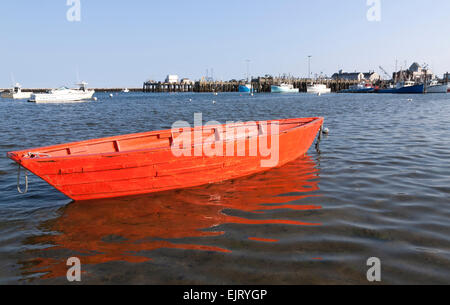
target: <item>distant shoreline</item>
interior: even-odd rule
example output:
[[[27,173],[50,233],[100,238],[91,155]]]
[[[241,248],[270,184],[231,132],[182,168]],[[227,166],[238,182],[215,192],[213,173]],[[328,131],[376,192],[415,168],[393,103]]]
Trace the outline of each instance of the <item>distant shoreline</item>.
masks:
[[[97,92],[122,92],[125,88],[126,87],[122,88],[93,88],[91,89]],[[27,92],[40,93],[47,92],[53,89],[45,88],[22,88],[22,92]],[[143,88],[129,88],[127,89],[131,92],[143,92]],[[8,91],[12,88],[0,88],[0,91]]]

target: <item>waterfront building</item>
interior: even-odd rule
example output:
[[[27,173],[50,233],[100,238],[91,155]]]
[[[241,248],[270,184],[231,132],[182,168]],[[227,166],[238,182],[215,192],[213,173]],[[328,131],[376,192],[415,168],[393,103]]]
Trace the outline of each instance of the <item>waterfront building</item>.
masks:
[[[175,84],[179,82],[179,76],[177,75],[168,75],[165,81],[165,83],[171,84]]]

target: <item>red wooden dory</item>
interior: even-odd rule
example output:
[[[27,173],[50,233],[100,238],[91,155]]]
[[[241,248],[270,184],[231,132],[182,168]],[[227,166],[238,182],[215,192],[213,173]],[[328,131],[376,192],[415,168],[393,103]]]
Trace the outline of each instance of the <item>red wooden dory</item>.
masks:
[[[279,137],[279,151],[278,162],[274,167],[282,166],[303,156],[309,149],[323,124],[323,118],[305,118],[252,123],[257,133],[246,133],[240,136],[238,131],[231,142],[225,132],[225,126],[201,127],[191,129],[192,133],[200,128],[203,145],[210,143],[211,147],[224,146],[224,156],[194,156],[195,145],[192,143],[192,156],[174,156],[173,141],[182,134],[181,130],[158,131],[99,139],[8,153],[8,157],[23,167],[41,178],[71,199],[78,201],[135,195],[196,186],[233,179],[269,170],[260,162],[268,158],[259,152],[251,157],[249,147],[252,140],[265,140],[270,144],[273,137]],[[225,152],[230,145],[234,147],[236,154],[230,157]],[[237,124],[232,126],[238,130],[245,130]]]

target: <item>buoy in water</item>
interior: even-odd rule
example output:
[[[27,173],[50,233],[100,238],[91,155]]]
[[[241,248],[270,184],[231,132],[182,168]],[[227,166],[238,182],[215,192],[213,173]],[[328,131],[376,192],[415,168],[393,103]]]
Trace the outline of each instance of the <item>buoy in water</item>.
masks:
[[[96,101],[99,99],[97,97],[93,97],[93,100]]]
[[[409,102],[412,102],[414,100],[412,99],[408,99]]]
[[[328,135],[330,131],[328,128],[324,128],[322,131],[322,133]]]
[[[213,104],[216,104],[216,101],[213,101]]]
[[[114,95],[112,93],[109,95],[111,99],[112,98],[113,98]]]

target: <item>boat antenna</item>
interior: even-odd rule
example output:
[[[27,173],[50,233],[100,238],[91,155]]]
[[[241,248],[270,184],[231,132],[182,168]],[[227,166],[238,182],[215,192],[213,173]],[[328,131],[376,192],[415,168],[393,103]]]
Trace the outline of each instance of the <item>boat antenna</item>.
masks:
[[[16,82],[15,81],[14,76],[12,72],[10,72],[10,76],[13,87],[14,86]]]

